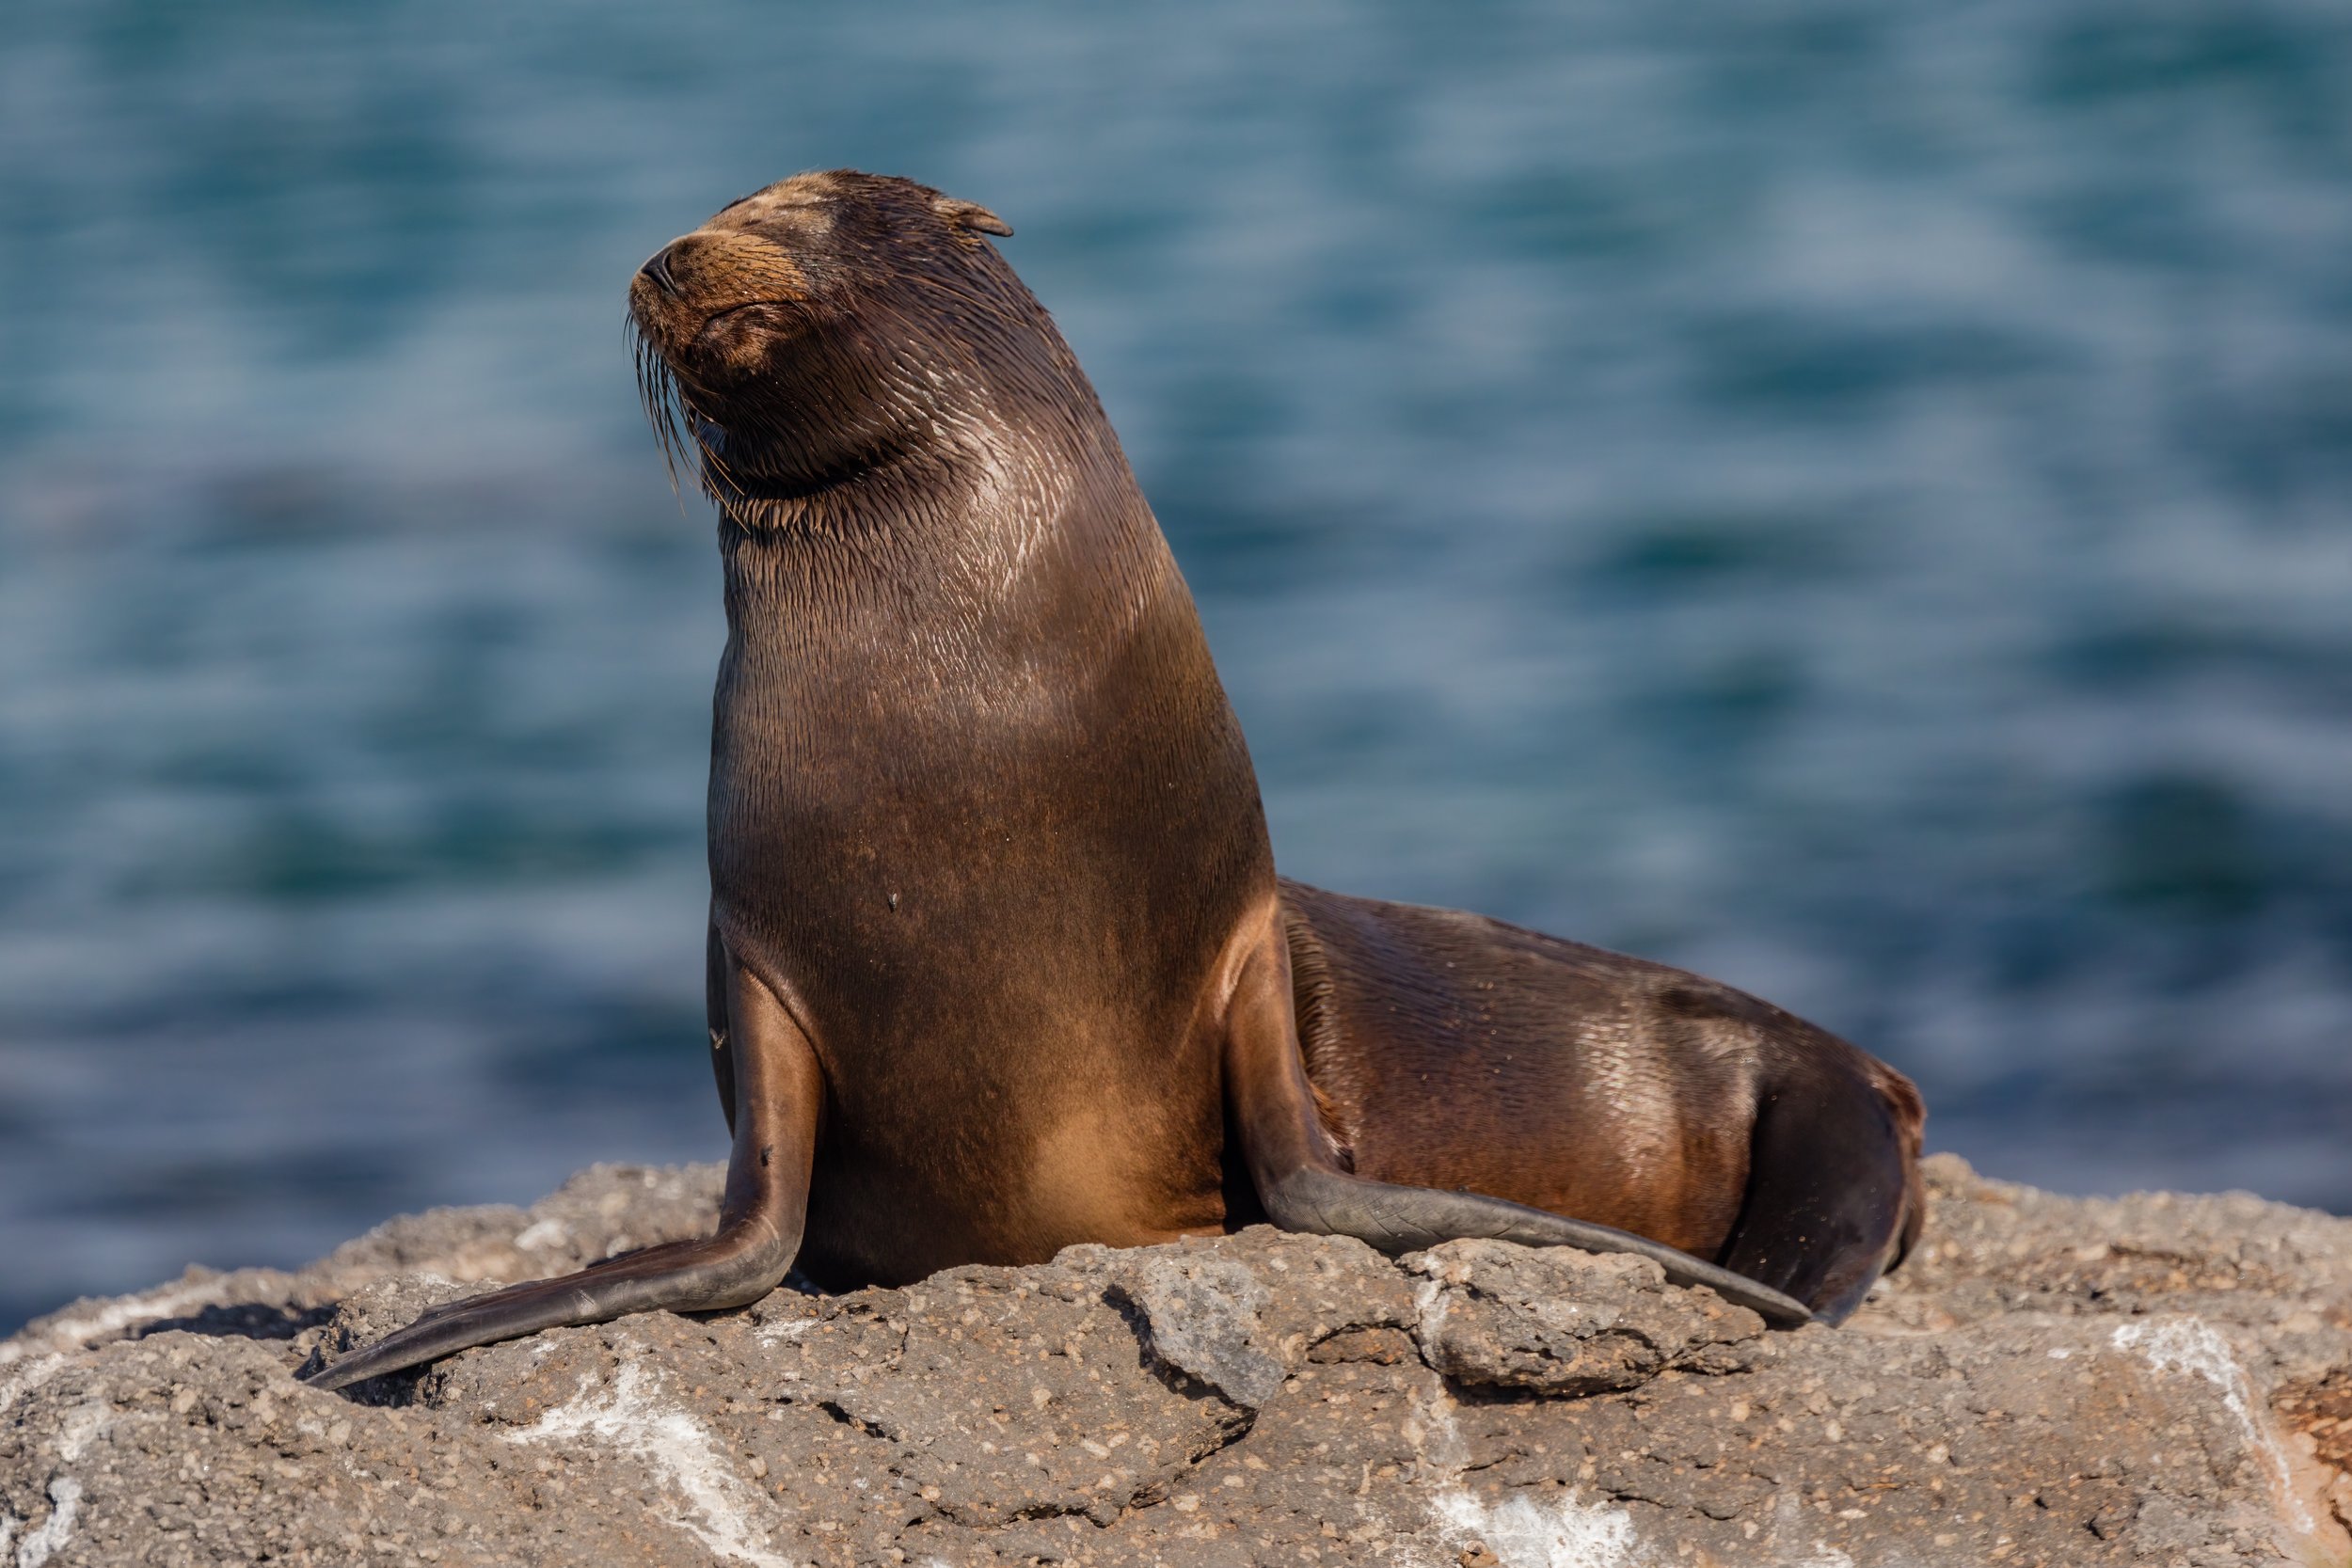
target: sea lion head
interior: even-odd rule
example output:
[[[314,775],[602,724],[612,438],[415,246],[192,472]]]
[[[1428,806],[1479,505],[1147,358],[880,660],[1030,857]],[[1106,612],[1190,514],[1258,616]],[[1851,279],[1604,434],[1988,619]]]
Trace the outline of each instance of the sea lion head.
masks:
[[[1099,409],[1045,312],[983,236],[1010,234],[1009,227],[986,209],[904,179],[839,170],[795,175],[736,201],[652,256],[630,281],[629,314],[640,340],[641,386],[667,450],[699,449],[705,484],[723,501],[803,498],[911,453],[935,462],[955,446],[954,435],[1031,409],[1067,404],[1073,388]]]

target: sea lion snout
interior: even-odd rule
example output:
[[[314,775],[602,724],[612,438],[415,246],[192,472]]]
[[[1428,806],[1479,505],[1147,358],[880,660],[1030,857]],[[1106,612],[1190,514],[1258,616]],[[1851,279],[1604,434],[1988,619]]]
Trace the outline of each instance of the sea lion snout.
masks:
[[[791,306],[809,297],[807,278],[782,245],[761,234],[739,229],[706,228],[675,239],[650,257],[630,281],[630,315],[657,351],[675,365],[690,357],[707,326],[721,318],[755,306]]]
[[[821,319],[853,319],[869,334],[892,322],[932,338],[955,326],[939,309],[958,293],[981,296],[980,312],[1033,312],[1035,305],[988,248],[982,236],[1009,236],[1012,227],[988,208],[908,181],[838,170],[797,175],[733,201],[649,258],[630,281],[630,312],[648,343],[677,371],[691,372],[702,328],[727,312],[760,304],[785,308],[773,321],[741,323],[718,348],[727,358],[741,355],[747,337],[772,338]]]
[[[670,246],[663,246],[639,269],[641,276],[649,280],[663,293],[675,296],[678,291],[668,268]]]

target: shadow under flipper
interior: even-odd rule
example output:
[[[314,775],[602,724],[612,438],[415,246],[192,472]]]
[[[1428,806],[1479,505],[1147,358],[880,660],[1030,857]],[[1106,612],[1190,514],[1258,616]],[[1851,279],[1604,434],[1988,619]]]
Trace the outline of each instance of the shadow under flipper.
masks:
[[[292,1302],[253,1302],[208,1306],[193,1313],[141,1323],[128,1334],[135,1340],[167,1332],[182,1332],[207,1338],[234,1338],[260,1340],[288,1340],[327,1322],[334,1310],[332,1307],[300,1307]]]

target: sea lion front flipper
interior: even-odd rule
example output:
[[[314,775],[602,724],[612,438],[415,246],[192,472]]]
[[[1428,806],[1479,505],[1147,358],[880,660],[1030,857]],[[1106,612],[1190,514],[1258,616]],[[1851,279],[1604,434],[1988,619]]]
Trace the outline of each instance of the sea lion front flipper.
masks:
[[[331,1389],[477,1346],[556,1326],[596,1323],[649,1309],[707,1310],[745,1305],[765,1295],[781,1281],[798,1253],[806,1210],[822,1086],[818,1059],[807,1038],[768,987],[729,958],[724,1053],[731,1060],[733,1144],[717,1232],[707,1240],[668,1243],[608,1260],[569,1275],[522,1284],[437,1307],[380,1341],[305,1376],[310,1386]]]
[[[1782,1327],[1817,1321],[1809,1307],[1781,1291],[1650,1239],[1480,1194],[1406,1186],[1361,1178],[1345,1169],[1317,1117],[1297,1038],[1287,944],[1279,919],[1269,919],[1243,962],[1226,1010],[1226,1090],[1232,1121],[1260,1199],[1272,1222],[1285,1230],[1354,1236],[1392,1256],[1469,1236],[1637,1255],[1659,1262],[1674,1284],[1707,1287]]]

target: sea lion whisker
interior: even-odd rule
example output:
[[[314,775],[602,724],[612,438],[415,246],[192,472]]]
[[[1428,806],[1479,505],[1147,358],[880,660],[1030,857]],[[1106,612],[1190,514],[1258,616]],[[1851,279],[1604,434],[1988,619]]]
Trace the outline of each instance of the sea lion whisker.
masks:
[[[635,377],[641,404],[656,436],[673,493],[682,507],[682,495],[676,467],[684,453],[676,426],[677,388],[670,369],[632,316],[626,325],[632,342]]]

